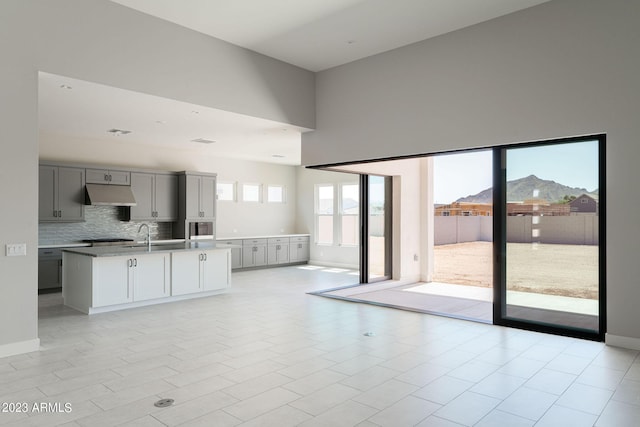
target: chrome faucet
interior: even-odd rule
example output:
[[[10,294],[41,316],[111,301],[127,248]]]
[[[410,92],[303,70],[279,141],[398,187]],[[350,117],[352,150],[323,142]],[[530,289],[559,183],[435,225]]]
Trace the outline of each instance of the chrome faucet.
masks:
[[[143,227],[146,227],[147,229],[147,237],[146,242],[148,249],[149,253],[151,250],[151,239],[150,228],[148,224],[144,223],[142,224],[141,224],[138,230],[138,233],[140,233]]]

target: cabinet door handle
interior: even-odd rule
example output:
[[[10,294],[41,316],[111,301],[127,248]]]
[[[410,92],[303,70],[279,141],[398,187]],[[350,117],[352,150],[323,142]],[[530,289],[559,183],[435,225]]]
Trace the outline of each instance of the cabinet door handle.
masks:
[[[207,261],[208,257],[206,253],[202,255],[204,255],[204,260]]]
[[[59,211],[55,210],[53,212],[53,216],[56,217],[57,217],[57,212]]]
[[[134,267],[137,267],[137,259],[134,259]]]
[[[62,210],[59,210],[58,213],[58,215],[61,219],[62,217]]]
[[[129,259],[128,262],[128,267],[132,267],[133,263],[132,264],[132,259]]]

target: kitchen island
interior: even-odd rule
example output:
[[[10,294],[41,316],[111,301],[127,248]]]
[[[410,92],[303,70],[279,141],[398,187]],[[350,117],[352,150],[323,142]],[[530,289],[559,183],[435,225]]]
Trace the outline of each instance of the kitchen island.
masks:
[[[91,247],[69,248],[63,249],[63,261],[62,284],[64,304],[86,314],[93,314],[135,307],[214,295],[222,292],[231,285],[231,248],[217,248],[214,241],[186,241],[178,243],[151,245],[151,246],[135,244],[127,246]]]

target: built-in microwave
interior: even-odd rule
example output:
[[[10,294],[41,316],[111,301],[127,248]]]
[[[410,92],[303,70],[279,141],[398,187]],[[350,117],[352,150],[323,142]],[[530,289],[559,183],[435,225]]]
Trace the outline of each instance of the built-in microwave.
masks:
[[[188,239],[192,240],[199,240],[214,239],[214,222],[190,222],[188,227],[189,233]]]

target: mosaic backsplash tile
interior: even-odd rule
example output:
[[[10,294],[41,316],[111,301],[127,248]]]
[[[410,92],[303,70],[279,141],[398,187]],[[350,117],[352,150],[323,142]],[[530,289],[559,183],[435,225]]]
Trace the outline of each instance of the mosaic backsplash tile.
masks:
[[[157,240],[171,239],[173,223],[146,221],[123,221],[119,206],[85,206],[85,222],[73,223],[39,223],[39,244],[44,245],[74,243],[87,239],[108,238],[124,238],[136,240],[144,240],[146,236],[146,230],[138,234],[138,227],[143,223],[147,223],[150,228],[152,239]]]

